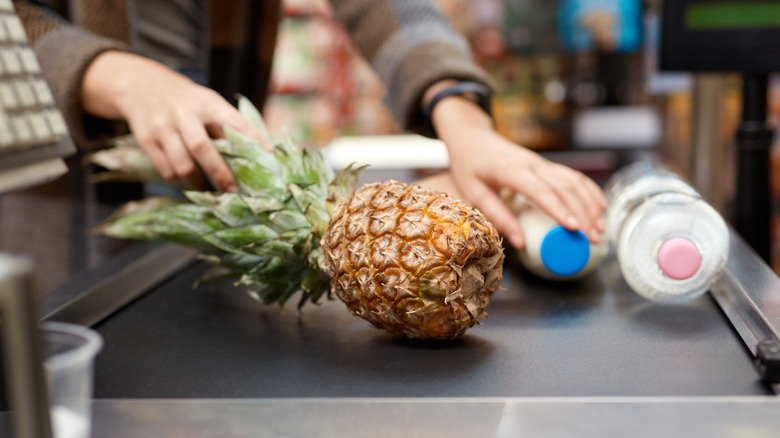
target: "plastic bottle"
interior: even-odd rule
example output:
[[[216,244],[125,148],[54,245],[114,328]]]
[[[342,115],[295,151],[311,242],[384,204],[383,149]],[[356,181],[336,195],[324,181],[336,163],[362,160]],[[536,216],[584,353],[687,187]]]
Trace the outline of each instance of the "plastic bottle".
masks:
[[[725,222],[718,212],[702,199],[695,189],[675,174],[659,166],[646,161],[639,161],[617,171],[607,183],[605,190],[608,202],[607,221],[607,237],[615,251],[623,277],[635,292],[651,301],[671,303],[690,300],[706,292],[725,267],[729,250],[729,233]]]
[[[593,271],[603,259],[607,253],[609,248],[606,240],[602,240],[599,244],[593,245],[582,231],[573,231],[566,229],[560,225],[550,216],[522,196],[518,195],[509,201],[511,209],[516,213],[523,231],[526,242],[524,249],[518,251],[520,261],[527,270],[540,277],[555,280],[572,280],[580,278]]]

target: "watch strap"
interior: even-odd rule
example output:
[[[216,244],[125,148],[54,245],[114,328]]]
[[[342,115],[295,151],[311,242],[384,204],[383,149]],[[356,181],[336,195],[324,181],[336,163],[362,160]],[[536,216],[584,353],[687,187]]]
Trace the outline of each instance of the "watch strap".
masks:
[[[426,106],[423,109],[423,115],[431,132],[436,132],[433,128],[431,117],[435,106],[442,100],[447,97],[455,95],[464,96],[471,94],[476,97],[472,100],[492,118],[491,103],[491,90],[486,86],[477,82],[462,81],[443,89],[436,93]]]

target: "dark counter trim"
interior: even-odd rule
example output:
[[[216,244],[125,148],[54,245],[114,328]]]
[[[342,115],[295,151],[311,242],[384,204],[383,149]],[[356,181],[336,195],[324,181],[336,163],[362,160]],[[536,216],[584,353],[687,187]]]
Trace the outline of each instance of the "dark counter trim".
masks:
[[[124,253],[104,265],[98,270],[91,272],[59,289],[49,292],[40,304],[42,320],[54,320],[90,326],[94,325],[137,298],[151,290],[154,286],[177,273],[194,262],[197,254],[194,250],[170,244],[142,245]]]

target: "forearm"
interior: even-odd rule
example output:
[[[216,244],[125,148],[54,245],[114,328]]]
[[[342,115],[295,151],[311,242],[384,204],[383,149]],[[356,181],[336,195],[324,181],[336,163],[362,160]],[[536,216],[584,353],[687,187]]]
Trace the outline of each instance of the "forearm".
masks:
[[[475,102],[474,98],[464,95],[457,94],[446,97],[438,102],[431,112],[430,119],[432,126],[436,133],[437,137],[444,141],[448,147],[454,143],[447,140],[458,138],[466,131],[476,132],[493,129],[493,123],[489,114]],[[458,81],[447,79],[435,83],[426,89],[421,100],[421,108],[427,108],[435,96],[442,91],[458,83]]]
[[[136,94],[143,90],[148,90],[153,85],[145,82],[165,77],[177,76],[176,80],[187,80],[156,61],[130,53],[118,51],[106,51],[95,58],[89,65],[84,74],[80,88],[80,100],[84,111],[92,115],[107,119],[126,119],[129,114],[128,102]]]

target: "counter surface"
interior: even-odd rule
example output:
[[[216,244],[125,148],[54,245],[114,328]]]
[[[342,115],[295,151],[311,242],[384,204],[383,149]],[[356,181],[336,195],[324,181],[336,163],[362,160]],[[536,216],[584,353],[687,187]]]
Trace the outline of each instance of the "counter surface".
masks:
[[[193,282],[208,266],[196,263],[96,326],[105,339],[105,346],[96,363],[95,397],[101,399],[156,398],[449,397],[739,396],[770,395],[772,390],[759,379],[747,348],[709,294],[684,305],[653,305],[632,292],[621,277],[615,258],[608,258],[594,274],[576,283],[553,283],[529,277],[511,256],[505,266],[504,291],[497,292],[489,309],[490,317],[453,342],[417,342],[395,337],[354,316],[337,299],[306,307],[300,314],[292,302],[283,308],[261,305],[230,284],[192,289]]]

